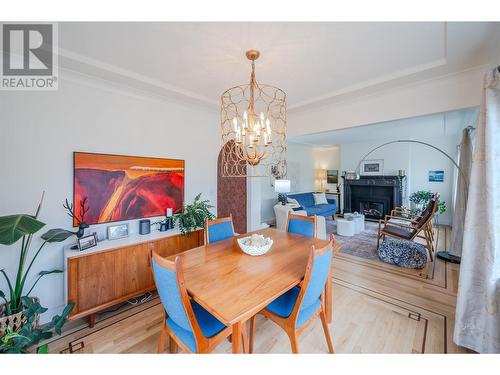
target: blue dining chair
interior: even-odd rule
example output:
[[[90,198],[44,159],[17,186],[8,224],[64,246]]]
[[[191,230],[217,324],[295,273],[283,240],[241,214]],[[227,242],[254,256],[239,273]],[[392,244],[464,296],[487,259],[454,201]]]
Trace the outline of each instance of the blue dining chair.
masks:
[[[277,324],[286,332],[290,340],[292,352],[299,353],[298,342],[298,337],[310,324],[319,314],[321,319],[324,332],[328,347],[329,353],[334,353],[334,349],[330,334],[325,311],[324,293],[333,254],[333,241],[331,240],[325,247],[316,249],[313,245],[310,251],[309,257],[303,281],[297,286],[288,291],[273,301],[264,309],[258,313],[263,315]],[[255,325],[255,316],[250,319],[250,333],[249,352],[253,353],[253,348]]]
[[[288,214],[288,218],[286,230],[287,232],[315,238],[317,237],[317,220],[315,215],[310,217],[301,215],[293,214],[289,211]]]
[[[231,327],[227,327],[201,306],[189,297],[185,285],[182,269],[181,258],[177,256],[175,263],[167,260],[153,251],[151,255],[151,260],[154,277],[158,292],[164,308],[164,316],[158,346],[158,353],[164,353],[165,337],[169,335],[169,345],[170,353],[176,353],[179,345],[187,353],[209,353],[223,340],[232,333]]]
[[[205,244],[214,243],[234,236],[235,235],[233,223],[232,219],[232,215],[228,216],[230,217],[219,218],[212,220],[205,220]]]

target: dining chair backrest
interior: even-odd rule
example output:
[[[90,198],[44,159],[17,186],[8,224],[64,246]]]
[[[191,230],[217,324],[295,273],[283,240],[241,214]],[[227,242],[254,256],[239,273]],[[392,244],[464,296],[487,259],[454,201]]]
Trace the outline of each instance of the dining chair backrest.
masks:
[[[308,262],[304,278],[294,311],[296,313],[311,306],[318,301],[325,289],[325,285],[327,281],[333,255],[333,240],[330,240],[326,246],[317,249],[313,246],[310,251]]]
[[[151,262],[157,290],[166,313],[171,320],[177,325],[187,331],[193,332],[193,323],[187,316],[193,316],[192,308],[190,303],[187,304],[183,301],[190,300],[183,285],[184,284],[181,267],[180,258],[177,257],[175,263],[167,260],[158,255],[156,252],[152,252]]]
[[[288,216],[287,228],[286,231],[290,233],[293,233],[309,237],[313,237],[313,238],[317,237],[317,220],[316,216],[309,217],[307,216],[293,214],[289,211]]]
[[[230,217],[219,218],[212,220],[205,220],[205,244],[213,243],[229,238],[233,237],[235,235],[233,223],[232,219],[232,215],[228,216]]]

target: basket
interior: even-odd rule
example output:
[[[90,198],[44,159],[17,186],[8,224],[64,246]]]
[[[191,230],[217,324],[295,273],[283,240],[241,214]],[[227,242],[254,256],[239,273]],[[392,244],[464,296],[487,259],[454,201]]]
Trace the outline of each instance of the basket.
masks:
[[[245,242],[251,237],[243,237],[245,238],[241,238],[237,239],[238,244],[242,251],[247,254],[253,256],[258,256],[263,255],[268,252],[271,248],[273,244],[273,240],[271,238],[267,238],[267,244],[263,246],[253,246],[247,245],[243,242]]]
[[[14,332],[18,332],[23,326],[26,322],[27,318],[23,315],[24,309],[21,311],[12,315],[4,316],[3,315],[5,311],[5,303],[0,306],[0,338],[4,336],[7,332],[7,329],[10,328]],[[33,323],[33,327],[37,327],[39,320],[39,315],[37,314],[35,319]],[[34,296],[33,300],[38,303],[39,299]]]

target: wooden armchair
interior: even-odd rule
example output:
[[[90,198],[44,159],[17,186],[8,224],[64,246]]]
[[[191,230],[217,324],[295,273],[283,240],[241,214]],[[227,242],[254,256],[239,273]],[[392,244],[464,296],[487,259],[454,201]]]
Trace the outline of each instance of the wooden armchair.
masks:
[[[435,196],[430,200],[428,205],[421,214],[412,218],[407,218],[403,216],[390,215],[386,215],[384,219],[379,221],[377,240],[377,250],[379,247],[381,238],[388,236],[399,239],[412,241],[416,238],[423,238],[426,242],[426,248],[428,249],[430,260],[433,261],[434,243],[433,245],[434,237],[432,224],[432,220],[436,212],[438,200],[438,196]]]
[[[389,219],[389,223],[403,226],[407,226],[412,222],[404,219],[410,219],[414,221],[417,221],[427,214],[429,210],[432,210],[432,206],[435,200],[435,205],[434,210],[437,211],[437,206],[439,202],[439,194],[435,193],[431,198],[428,203],[426,207],[422,212],[418,214],[411,210],[405,207],[397,207],[391,210],[391,218]],[[428,230],[432,243],[434,240],[434,235],[433,220],[431,219],[428,223]]]

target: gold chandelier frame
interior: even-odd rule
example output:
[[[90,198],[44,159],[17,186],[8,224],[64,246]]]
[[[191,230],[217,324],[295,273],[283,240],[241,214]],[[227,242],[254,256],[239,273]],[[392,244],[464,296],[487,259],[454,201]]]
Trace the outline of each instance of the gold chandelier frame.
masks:
[[[255,77],[255,61],[260,55],[258,51],[252,50],[246,53],[248,59],[252,61],[252,70],[250,83],[231,87],[221,95],[221,133],[222,137],[221,162],[221,175],[227,177],[260,177],[272,175],[282,177],[286,175],[286,93],[278,87],[258,83]],[[257,134],[245,134],[245,130],[254,130],[254,122],[258,130]],[[250,140],[244,138],[251,136]],[[248,128],[249,121],[252,125]],[[247,127],[243,127],[246,121]]]

